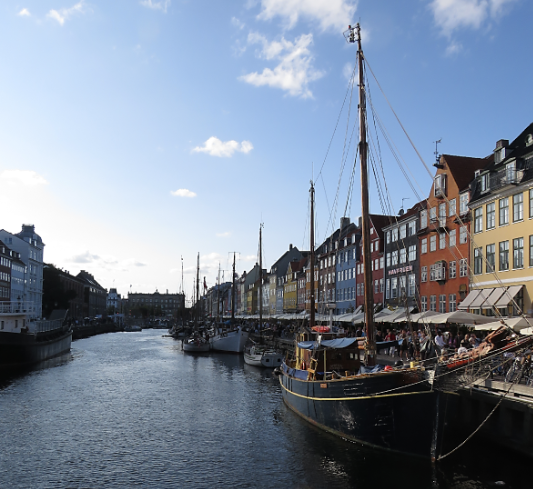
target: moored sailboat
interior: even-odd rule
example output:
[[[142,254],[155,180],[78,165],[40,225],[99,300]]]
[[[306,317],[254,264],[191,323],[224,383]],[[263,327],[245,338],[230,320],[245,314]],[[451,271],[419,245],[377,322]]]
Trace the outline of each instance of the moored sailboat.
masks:
[[[365,339],[348,338],[332,333],[321,333],[311,329],[315,326],[314,245],[314,185],[311,181],[310,197],[311,205],[310,314],[309,329],[303,328],[298,337],[294,359],[283,362],[280,378],[284,402],[294,411],[312,424],[347,439],[386,450],[434,458],[440,440],[438,436],[442,422],[436,415],[437,397],[433,389],[433,373],[418,367],[401,367],[395,368],[376,365],[376,343],[373,316],[374,311],[370,243],[370,230],[367,165],[366,104],[360,27],[349,28],[350,42],[358,42],[359,94],[359,126],[360,132],[359,153],[361,169],[362,221],[363,258],[364,262],[365,330]]]

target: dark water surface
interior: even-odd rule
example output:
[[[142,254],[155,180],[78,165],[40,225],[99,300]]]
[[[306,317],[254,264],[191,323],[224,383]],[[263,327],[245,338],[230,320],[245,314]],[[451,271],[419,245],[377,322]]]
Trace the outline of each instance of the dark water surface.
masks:
[[[533,487],[532,477],[525,462],[482,444],[471,443],[435,468],[421,460],[392,456],[335,438],[313,427],[293,414],[282,402],[279,384],[270,372],[245,365],[241,356],[218,354],[192,356],[181,351],[181,343],[163,336],[165,330],[147,330],[140,333],[117,333],[102,335],[74,342],[71,354],[19,375],[0,380],[0,488],[202,488],[221,487],[244,488],[436,488]]]

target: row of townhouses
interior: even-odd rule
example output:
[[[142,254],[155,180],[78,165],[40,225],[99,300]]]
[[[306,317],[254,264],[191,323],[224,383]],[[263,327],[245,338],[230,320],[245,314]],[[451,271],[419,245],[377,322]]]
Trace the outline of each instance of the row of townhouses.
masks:
[[[395,216],[371,215],[370,244],[374,303],[379,307],[413,307],[420,311],[451,312],[461,309],[480,314],[510,316],[522,313],[531,315],[533,310],[533,123],[513,141],[499,140],[492,154],[482,158],[442,155],[435,164],[436,171],[428,197]],[[361,310],[364,299],[361,223],[352,223],[348,217],[343,217],[337,230],[315,249],[315,294],[318,313],[332,308],[336,315]],[[235,311],[237,315],[258,314],[261,299],[263,314],[268,315],[303,312],[310,306],[310,253],[291,246],[268,271],[257,266],[236,280]],[[210,316],[229,315],[232,308],[232,285],[228,283],[208,290],[205,297],[206,311]],[[258,298],[261,283],[264,296]]]
[[[68,295],[69,316],[74,319],[79,319],[101,317],[107,314],[125,313],[135,309],[141,310],[164,317],[178,317],[178,311],[184,307],[184,294],[161,294],[157,291],[152,294],[131,294],[125,301],[114,287],[108,291],[101,286],[92,274],[82,269],[76,276],[43,261],[44,244],[40,236],[36,234],[34,225],[23,225],[20,233],[13,234],[5,230],[0,230],[0,302],[17,302],[26,306],[31,319],[38,319],[51,312],[43,306],[43,297],[46,298],[47,285],[60,284],[62,291]]]

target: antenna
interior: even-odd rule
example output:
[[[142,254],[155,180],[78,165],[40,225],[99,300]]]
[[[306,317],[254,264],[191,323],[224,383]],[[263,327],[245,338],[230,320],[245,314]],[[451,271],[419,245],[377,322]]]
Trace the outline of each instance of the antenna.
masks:
[[[356,43],[355,32],[356,27],[351,27],[353,26],[349,25],[347,30],[343,33],[343,35],[348,43]]]
[[[441,167],[438,165],[440,165],[439,160],[440,162],[440,156],[438,150],[438,144],[442,142],[442,138],[441,138],[433,143],[435,143],[435,153],[434,151],[435,157],[435,162],[433,166],[437,167],[437,168]]]
[[[404,210],[404,200],[408,200],[411,198],[402,198],[402,203],[401,208],[399,212],[399,215],[403,215],[405,211]]]

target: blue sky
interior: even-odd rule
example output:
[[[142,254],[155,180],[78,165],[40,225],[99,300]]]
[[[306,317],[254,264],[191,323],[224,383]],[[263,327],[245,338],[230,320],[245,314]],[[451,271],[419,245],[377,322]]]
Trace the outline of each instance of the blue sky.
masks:
[[[434,141],[442,137],[439,152],[478,157],[489,155],[498,139],[514,139],[532,120],[530,20],[533,16],[533,4],[525,0],[281,0],[190,1],[176,0],[3,0],[0,11],[0,227],[17,233],[22,223],[33,223],[45,242],[45,260],[72,272],[89,269],[105,288],[116,286],[121,291],[178,291],[181,285],[181,256],[185,267],[185,293],[191,295],[198,251],[201,255],[202,272],[210,286],[215,283],[219,263],[228,279],[232,252],[239,252],[237,271],[250,270],[257,259],[259,222],[264,222],[264,264],[268,268],[290,245],[308,249],[308,186],[323,164],[347,88],[356,49],[341,36],[348,24],[362,23],[365,56],[397,114],[426,162],[433,163]],[[345,206],[353,150],[341,178],[342,152],[347,124],[343,114],[321,175],[317,180],[317,239],[321,242],[331,229],[330,215],[336,226]],[[376,85],[369,86],[377,112],[418,182],[421,196],[429,194],[430,180],[391,115]],[[393,209],[414,204],[416,200],[381,140],[385,170]],[[354,221],[359,214],[359,193],[356,188],[348,214]],[[372,212],[382,212],[376,194],[372,190]],[[339,179],[341,183],[337,209],[332,209]]]

